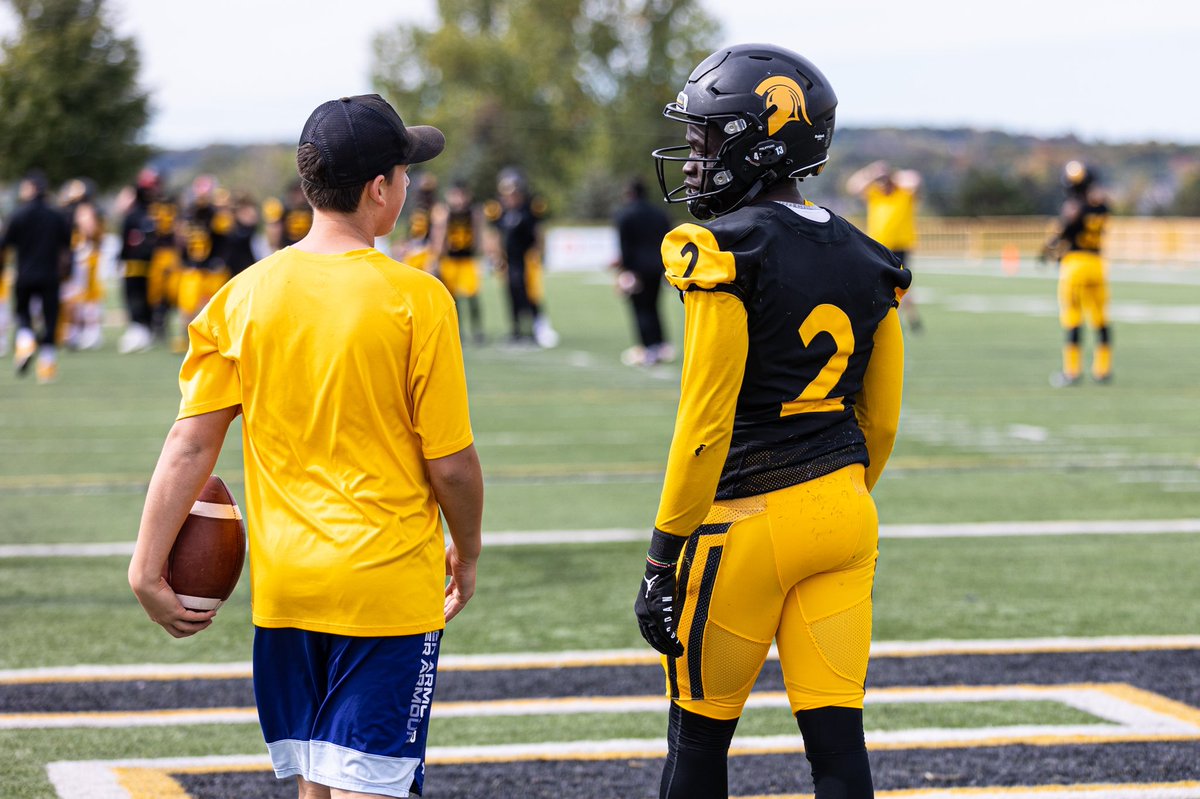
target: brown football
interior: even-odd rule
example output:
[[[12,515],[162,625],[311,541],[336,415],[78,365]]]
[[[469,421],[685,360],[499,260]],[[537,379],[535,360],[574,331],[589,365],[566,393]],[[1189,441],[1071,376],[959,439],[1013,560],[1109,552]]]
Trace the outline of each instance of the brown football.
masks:
[[[166,579],[188,610],[204,611],[216,609],[229,597],[236,586],[243,567],[246,553],[246,532],[240,509],[228,487],[220,477],[211,474],[181,528],[168,558]]]

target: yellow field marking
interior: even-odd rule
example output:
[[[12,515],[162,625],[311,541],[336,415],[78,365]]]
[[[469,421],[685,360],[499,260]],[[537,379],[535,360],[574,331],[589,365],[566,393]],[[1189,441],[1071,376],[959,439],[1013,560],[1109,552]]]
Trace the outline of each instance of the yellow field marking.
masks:
[[[131,798],[136,797],[140,799],[190,799],[190,795],[166,770],[137,768],[116,768],[114,771],[119,785],[127,791]]]

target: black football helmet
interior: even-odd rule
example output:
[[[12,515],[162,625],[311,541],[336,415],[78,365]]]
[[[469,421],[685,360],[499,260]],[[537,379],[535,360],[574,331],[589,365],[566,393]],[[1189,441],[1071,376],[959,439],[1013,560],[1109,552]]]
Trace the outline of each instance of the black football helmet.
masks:
[[[1097,176],[1094,170],[1085,163],[1078,160],[1072,160],[1065,165],[1062,180],[1063,188],[1069,196],[1083,196],[1097,180]]]
[[[693,156],[689,145],[662,148],[654,151],[659,183],[667,203],[686,202],[692,215],[701,220],[726,214],[753,200],[756,196],[779,181],[817,175],[826,163],[834,129],[837,96],[820,70],[807,59],[787,49],[765,44],[747,44],[721,49],[698,64],[674,102],[667,105],[662,113],[669,119],[704,127],[707,141],[713,142],[704,157]],[[682,183],[672,190],[667,187],[665,172],[666,163],[700,163],[702,183],[697,190]]]

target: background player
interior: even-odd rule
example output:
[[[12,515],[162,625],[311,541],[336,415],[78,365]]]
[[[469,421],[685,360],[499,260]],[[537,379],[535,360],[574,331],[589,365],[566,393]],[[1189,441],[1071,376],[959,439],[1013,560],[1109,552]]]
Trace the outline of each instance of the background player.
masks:
[[[847,181],[846,190],[850,193],[862,197],[866,208],[866,234],[892,250],[907,269],[911,267],[910,255],[917,242],[916,213],[921,177],[918,171],[910,169],[893,169],[886,161],[876,161],[855,172]],[[916,304],[915,293],[910,291],[902,298],[901,309],[910,330],[915,333],[921,331],[922,323]]]
[[[247,512],[253,600],[255,699],[277,777],[297,776],[301,798],[421,794],[425,742],[442,628],[472,597],[479,553],[483,487],[469,420],[464,370],[453,301],[438,280],[391,260],[372,245],[392,230],[407,194],[407,164],[429,160],[445,147],[441,131],[427,127],[405,128],[395,110],[376,94],[329,101],[313,111],[301,134],[296,163],[316,216],[309,236],[248,269],[217,292],[189,328],[190,349],[179,374],[183,401],[151,481],[128,578],[148,616],[178,638],[209,627],[214,613],[186,611],[161,575],[180,526],[216,462],[228,427],[239,412],[243,417]],[[453,541],[445,547],[440,510]]]
[[[524,176],[509,168],[500,174],[497,185],[499,200],[498,216],[494,221],[500,237],[497,261],[506,278],[511,322],[511,341],[517,345],[530,340],[545,349],[558,345],[559,338],[544,311],[542,210],[531,197]]]
[[[304,195],[299,181],[288,186],[283,202],[276,198],[270,198],[264,202],[262,216],[265,223],[265,233],[268,244],[273,251],[292,245],[304,238],[311,228],[313,216],[312,209]]]
[[[465,302],[473,341],[482,345],[484,338],[480,298],[480,278],[479,257],[484,221],[481,207],[474,202],[465,181],[455,181],[446,192],[446,202],[435,204],[432,213],[433,228],[431,249],[436,255],[438,266],[437,274],[460,306]]]
[[[870,798],[873,789],[861,718],[870,639],[879,522],[870,492],[890,455],[898,423],[903,372],[903,342],[895,306],[912,278],[892,253],[841,218],[804,200],[796,179],[819,174],[828,158],[837,99],[827,80],[811,62],[792,52],[768,45],[743,45],[716,52],[698,66],[664,115],[686,124],[686,145],[655,151],[662,193],[706,223],[677,226],[661,244],[668,281],[684,293],[686,320],[681,395],[663,490],[635,610],[643,636],[664,658],[671,709],[660,797],[698,799],[728,796],[727,753],[738,719],[773,640],[777,643],[789,701],[803,737],[818,797]],[[682,162],[684,182],[668,190],[664,168]]]
[[[1112,380],[1111,336],[1107,314],[1109,294],[1106,263],[1101,255],[1109,212],[1102,189],[1098,187],[1095,173],[1080,161],[1072,161],[1065,165],[1063,180],[1067,196],[1062,206],[1058,232],[1047,244],[1043,255],[1059,259],[1058,299],[1060,320],[1065,336],[1062,357],[1062,371],[1051,376],[1051,384],[1057,387],[1078,384],[1082,372],[1081,329],[1085,316],[1095,332],[1096,339],[1090,376],[1098,383],[1106,383]]]
[[[180,246],[182,268],[179,279],[178,304],[181,328],[185,329],[213,295],[230,278],[225,259],[228,237],[234,226],[234,217],[228,206],[228,193],[217,189],[215,178],[202,174],[193,180],[191,201],[184,213]],[[172,349],[181,353],[187,346],[182,333],[172,340]]]
[[[662,208],[647,201],[645,184],[636,178],[626,187],[626,203],[617,213],[615,223],[618,235],[620,258],[613,266],[618,270],[617,289],[628,298],[633,314],[638,344],[622,353],[622,362],[628,365],[652,365],[673,360],[673,348],[666,340],[659,305],[663,276],[662,272],[661,243],[671,227],[671,222]]]
[[[0,234],[0,260],[9,248],[15,250],[16,274],[13,286],[14,306],[17,328],[13,351],[15,370],[18,376],[25,375],[36,354],[38,383],[49,383],[57,378],[57,358],[56,343],[62,278],[69,272],[71,235],[70,226],[59,209],[51,205],[47,198],[48,185],[44,174],[34,170],[19,182],[18,193],[21,203]],[[35,332],[35,299],[40,307],[40,332]]]
[[[433,225],[433,209],[438,203],[437,191],[438,183],[437,176],[430,172],[423,172],[417,180],[417,187],[413,194],[406,236],[396,249],[397,257],[405,263],[428,273],[437,275],[437,254],[432,247]]]

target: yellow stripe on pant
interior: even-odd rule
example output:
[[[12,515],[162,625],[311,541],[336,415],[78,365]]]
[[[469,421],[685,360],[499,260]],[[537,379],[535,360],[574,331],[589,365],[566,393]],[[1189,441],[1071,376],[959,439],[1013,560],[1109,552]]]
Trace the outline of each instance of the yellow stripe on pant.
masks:
[[[713,719],[738,718],[773,641],[777,643],[792,712],[827,706],[862,707],[871,632],[871,595],[878,552],[878,518],[873,500],[865,487],[863,466],[856,464],[823,477],[764,495],[714,503],[703,525],[690,536],[677,575],[683,599],[677,628],[686,653],[678,659],[664,658],[668,695],[687,710]]]

